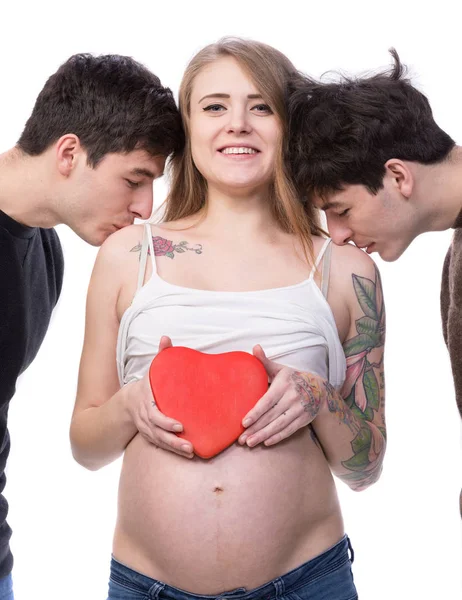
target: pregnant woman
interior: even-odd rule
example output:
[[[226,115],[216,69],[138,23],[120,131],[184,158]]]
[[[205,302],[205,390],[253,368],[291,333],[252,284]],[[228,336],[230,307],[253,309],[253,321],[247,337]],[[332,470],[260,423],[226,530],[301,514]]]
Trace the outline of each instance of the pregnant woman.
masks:
[[[296,68],[276,49],[257,42],[228,38],[201,50],[187,67],[180,90],[180,104],[186,135],[186,148],[171,161],[171,188],[161,223],[130,226],[111,236],[99,251],[88,293],[87,320],[76,404],[71,427],[74,458],[89,469],[98,469],[123,454],[108,600],[154,598],[180,600],[216,597],[350,600],[357,597],[351,571],[352,550],[344,529],[333,474],[360,491],[379,478],[385,447],[383,353],[385,320],[380,278],[372,259],[354,246],[335,247],[322,235],[316,210],[295,197],[286,161],[287,125],[284,91]],[[173,344],[213,354],[239,350],[255,354],[267,371],[270,387],[244,419],[245,433],[223,452],[208,460],[197,457],[191,444],[176,435],[184,425],[158,410],[149,384],[148,369],[155,355]],[[131,186],[149,185],[141,173],[125,183]]]

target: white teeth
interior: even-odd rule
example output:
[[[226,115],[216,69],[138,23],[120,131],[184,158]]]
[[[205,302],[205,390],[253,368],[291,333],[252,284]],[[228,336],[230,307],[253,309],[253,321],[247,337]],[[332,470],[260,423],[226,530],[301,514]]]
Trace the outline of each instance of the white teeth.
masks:
[[[228,148],[224,148],[221,152],[225,154],[255,154],[258,152],[252,148],[246,147],[226,147]]]

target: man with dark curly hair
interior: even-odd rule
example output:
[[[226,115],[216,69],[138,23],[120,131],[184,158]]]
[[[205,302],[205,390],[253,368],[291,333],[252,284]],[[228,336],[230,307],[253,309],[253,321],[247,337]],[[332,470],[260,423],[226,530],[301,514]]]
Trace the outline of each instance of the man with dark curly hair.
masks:
[[[391,70],[360,78],[341,76],[338,81],[323,83],[310,79],[298,80],[289,91],[290,126],[289,151],[294,180],[301,198],[306,202],[313,202],[326,213],[328,228],[334,242],[341,245],[351,242],[370,253],[377,252],[386,261],[397,260],[418,234],[454,228],[455,232],[444,264],[441,295],[441,308],[444,337],[450,354],[458,408],[462,417],[462,149],[435,123],[428,99],[411,84],[395,50],[391,49],[394,64]],[[462,514],[462,493],[459,506]]]
[[[10,446],[7,419],[9,403],[14,394],[18,376],[29,366],[38,351],[49,324],[51,314],[60,294],[63,276],[63,255],[54,225],[65,223],[88,243],[98,246],[111,234],[133,222],[135,218],[147,219],[151,215],[153,200],[152,180],[162,175],[167,156],[183,147],[183,132],[180,117],[170,89],[162,86],[160,80],[146,68],[129,57],[113,55],[95,57],[89,54],[79,54],[71,57],[49,78],[37,99],[32,113],[16,146],[0,156],[0,598],[7,600],[13,599],[11,572],[13,560],[9,545],[11,530],[6,521],[8,505],[2,494],[6,483],[5,468]]]

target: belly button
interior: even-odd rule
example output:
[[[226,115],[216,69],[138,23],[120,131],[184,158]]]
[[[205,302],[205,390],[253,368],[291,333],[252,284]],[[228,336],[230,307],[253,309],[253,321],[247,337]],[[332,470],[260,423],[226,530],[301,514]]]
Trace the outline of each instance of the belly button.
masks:
[[[223,488],[219,486],[215,486],[214,490],[213,490],[217,495],[223,493]]]

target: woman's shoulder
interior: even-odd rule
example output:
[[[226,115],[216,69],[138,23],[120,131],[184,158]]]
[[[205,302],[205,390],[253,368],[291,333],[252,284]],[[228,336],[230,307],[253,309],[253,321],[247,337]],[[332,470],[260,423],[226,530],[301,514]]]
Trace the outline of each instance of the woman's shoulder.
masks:
[[[332,268],[338,267],[339,271],[345,272],[357,270],[361,270],[372,271],[376,268],[375,263],[371,257],[362,250],[352,244],[346,244],[341,246],[337,245],[331,240],[330,244],[332,248]],[[327,244],[327,238],[319,236],[312,236],[314,258],[317,259],[324,246]]]
[[[331,285],[337,294],[343,297],[346,302],[356,304],[358,299],[358,293],[360,293],[360,288],[365,288],[371,285],[374,286],[378,283],[380,284],[380,277],[378,269],[373,259],[362,250],[351,244],[347,244],[343,246],[338,246],[331,242],[332,246],[331,277]]]
[[[363,308],[367,305],[372,312],[374,306],[383,297],[379,272],[372,258],[362,250],[351,244],[347,244],[343,246],[338,246],[331,242],[332,248],[332,253],[329,283],[329,293],[328,298],[338,326],[340,338],[343,343],[356,320],[365,316]]]
[[[337,245],[332,241],[332,268],[337,267],[339,271],[349,274],[359,271],[365,273],[374,273],[377,268],[373,259],[364,250],[360,249],[352,244],[346,244],[341,246]]]
[[[116,263],[130,252],[135,252],[138,246],[141,247],[142,242],[145,230],[144,224],[134,224],[125,227],[110,235],[101,246],[98,255],[98,259],[108,261],[115,261]]]

